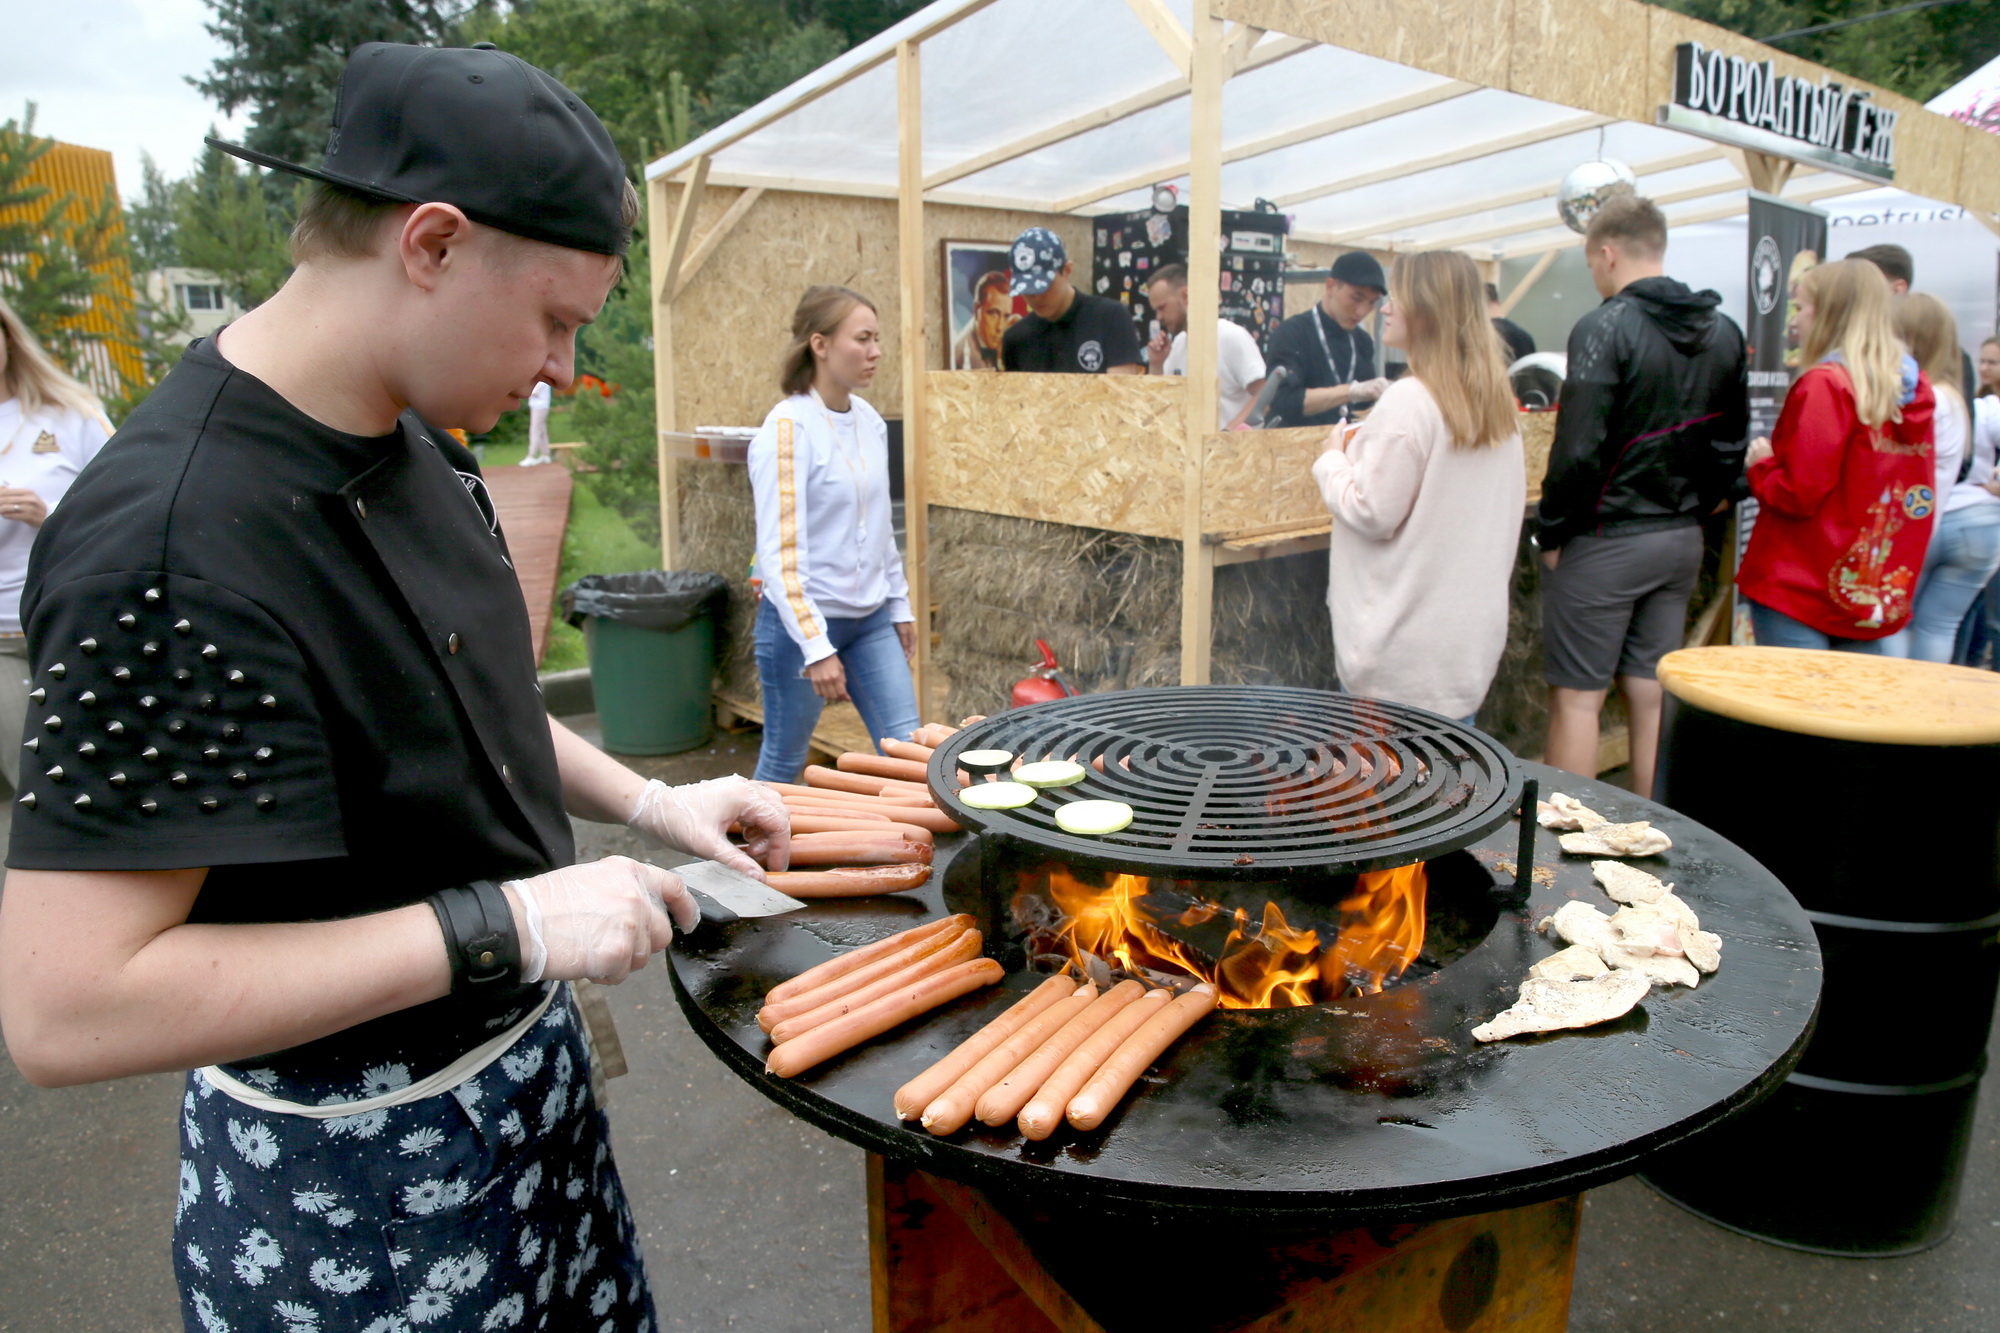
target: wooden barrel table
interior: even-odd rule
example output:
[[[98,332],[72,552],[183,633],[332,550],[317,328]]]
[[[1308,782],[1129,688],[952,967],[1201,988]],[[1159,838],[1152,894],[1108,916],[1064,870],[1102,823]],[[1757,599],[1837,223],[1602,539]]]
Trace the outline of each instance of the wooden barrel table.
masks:
[[[1807,910],[1824,954],[1824,989],[1815,1035],[1783,1088],[1762,1106],[1648,1164],[1644,1178],[1666,1197],[1725,1227],[1785,1246],[1827,1254],[1882,1257],[1917,1252],[1943,1241],[1952,1227],[2000,976],[2000,674],[1859,654],[1758,647],[1708,647],[1670,653],[1658,667],[1666,698],[1656,799],[1730,838],[1771,870]]]

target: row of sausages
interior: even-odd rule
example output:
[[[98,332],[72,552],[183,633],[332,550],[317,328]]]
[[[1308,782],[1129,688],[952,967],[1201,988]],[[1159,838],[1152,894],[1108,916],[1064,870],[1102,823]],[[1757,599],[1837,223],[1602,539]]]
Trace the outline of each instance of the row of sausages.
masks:
[[[927,765],[933,748],[956,729],[934,724],[920,729],[914,741],[882,740],[883,754],[848,753],[839,756],[834,767],[808,766],[800,783],[768,783],[786,805],[793,829],[791,870],[769,874],[771,887],[799,899],[859,896],[905,891],[921,887],[929,879],[935,836],[961,828],[935,805],[926,783]]]
[[[894,1095],[898,1117],[918,1121],[935,1136],[954,1133],[975,1118],[992,1128],[1012,1120],[1030,1140],[1045,1140],[1065,1121],[1080,1132],[1098,1128],[1146,1069],[1217,1005],[1216,988],[1203,984],[1177,996],[1128,979],[1101,992],[1064,975],[1050,978]]]
[[[967,915],[955,915],[851,951],[780,984],[767,994],[757,1022],[775,1044],[767,1056],[766,1072],[789,1078],[923,1013],[1001,979],[1004,972],[997,962],[981,956],[983,937]]]

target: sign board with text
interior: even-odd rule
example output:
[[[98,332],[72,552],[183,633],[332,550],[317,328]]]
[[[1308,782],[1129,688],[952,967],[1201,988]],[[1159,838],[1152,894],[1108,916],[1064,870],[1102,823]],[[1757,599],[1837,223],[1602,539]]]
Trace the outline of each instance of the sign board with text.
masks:
[[[1659,123],[1746,150],[1806,162],[1872,180],[1893,181],[1895,174],[1895,129],[1900,113],[1876,104],[1870,91],[1850,88],[1823,77],[1818,83],[1777,73],[1771,61],[1755,62],[1688,42],[1676,48],[1672,103],[1660,109]]]

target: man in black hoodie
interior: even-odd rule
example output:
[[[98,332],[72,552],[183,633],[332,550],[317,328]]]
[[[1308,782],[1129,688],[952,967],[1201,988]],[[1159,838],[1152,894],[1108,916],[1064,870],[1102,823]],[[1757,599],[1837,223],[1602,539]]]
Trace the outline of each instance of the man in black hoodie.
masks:
[[[1745,340],[1737,325],[1719,312],[1721,297],[1665,277],[1666,220],[1652,201],[1629,196],[1610,200],[1594,216],[1585,237],[1586,260],[1604,302],[1571,330],[1557,431],[1539,505],[1536,539],[1542,551],[1545,677],[1552,689],[1546,762],[1585,775],[1595,774],[1599,715],[1614,676],[1628,698],[1634,789],[1650,796],[1663,695],[1654,673],[1658,659],[1682,643],[1687,606],[1702,559],[1701,520],[1724,503],[1741,472],[1748,422]]]

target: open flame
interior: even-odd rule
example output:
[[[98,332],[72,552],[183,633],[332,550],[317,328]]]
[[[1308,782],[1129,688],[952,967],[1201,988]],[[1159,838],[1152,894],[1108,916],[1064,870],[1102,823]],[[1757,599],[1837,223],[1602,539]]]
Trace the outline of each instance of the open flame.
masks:
[[[1238,907],[1219,953],[1213,960],[1174,936],[1164,926],[1200,927],[1222,915],[1223,907],[1199,898],[1164,921],[1149,901],[1154,883],[1142,876],[1114,875],[1106,888],[1088,886],[1058,866],[1047,871],[1047,891],[1063,918],[1056,931],[1059,948],[1086,974],[1092,957],[1119,971],[1156,979],[1183,977],[1216,983],[1223,1008],[1296,1007],[1359,993],[1376,993],[1417,959],[1424,941],[1427,880],[1423,863],[1361,874],[1351,895],[1339,903],[1340,919],[1332,939],[1322,941],[1318,929],[1292,927],[1276,903],[1266,902],[1260,921]]]

